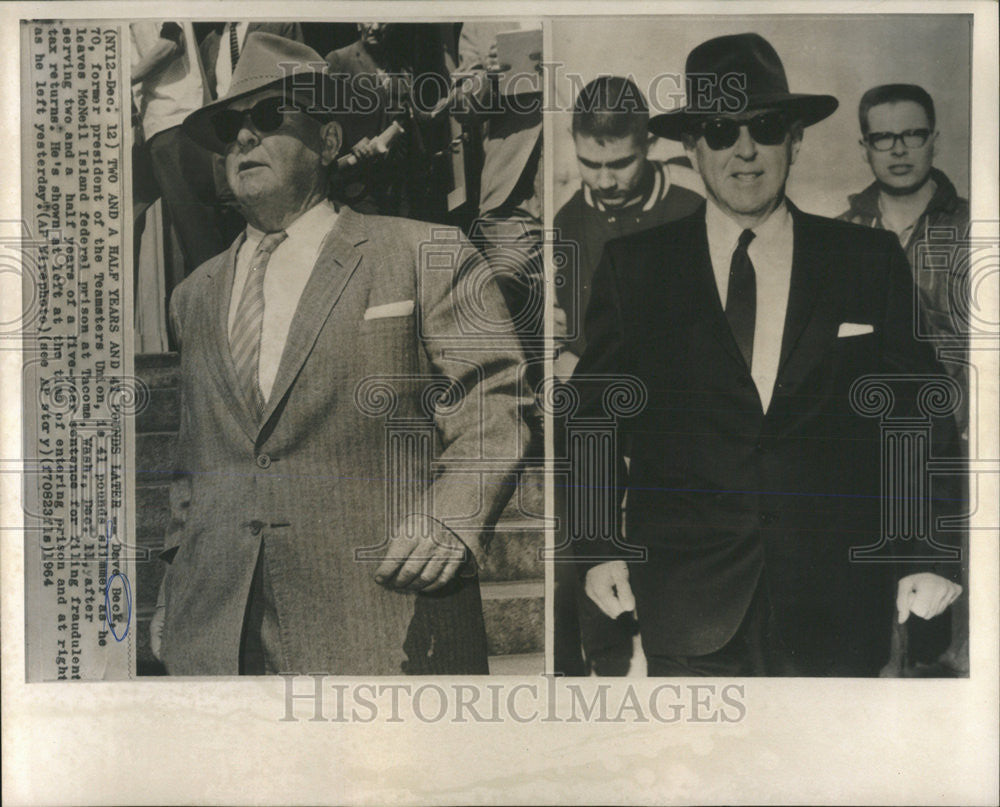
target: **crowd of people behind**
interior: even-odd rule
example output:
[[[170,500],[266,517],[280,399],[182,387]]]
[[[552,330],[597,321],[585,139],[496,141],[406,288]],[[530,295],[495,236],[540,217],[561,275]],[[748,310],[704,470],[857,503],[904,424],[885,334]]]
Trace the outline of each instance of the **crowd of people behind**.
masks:
[[[518,22],[317,24],[237,22],[199,23],[151,21],[132,23],[133,150],[137,352],[161,352],[175,346],[166,329],[166,305],[173,288],[203,262],[225,249],[245,226],[226,182],[222,159],[194,143],[181,128],[184,118],[207,102],[227,96],[248,35],[258,31],[305,44],[327,63],[330,74],[346,77],[370,104],[332,177],[331,196],[362,213],[398,216],[460,227],[497,266],[497,276],[529,354],[536,353],[542,325],[541,238],[541,87],[521,86],[514,105],[500,87],[497,34],[520,28]],[[540,63],[541,31],[533,60]]]

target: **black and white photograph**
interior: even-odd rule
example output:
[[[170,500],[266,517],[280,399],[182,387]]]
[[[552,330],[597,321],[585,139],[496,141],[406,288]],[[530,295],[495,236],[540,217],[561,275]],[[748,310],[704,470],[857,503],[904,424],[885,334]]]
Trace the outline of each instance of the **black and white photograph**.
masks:
[[[968,458],[969,340],[977,321],[963,300],[971,283],[968,250],[971,17],[961,16],[786,17],[657,19],[637,18],[617,26],[633,45],[626,51],[607,43],[603,22],[580,19],[553,22],[554,93],[563,112],[555,141],[558,323],[556,373],[570,383],[576,402],[565,428],[568,475],[563,563],[556,563],[555,671],[568,675],[731,676],[968,676],[966,462]],[[613,448],[583,446],[584,424],[613,420]],[[614,385],[629,388],[625,401],[608,394]],[[933,462],[951,469],[933,476]]]
[[[541,673],[543,669],[541,433],[530,384],[539,378],[542,342],[541,183],[541,28],[474,20],[463,22],[326,24],[131,22],[135,138],[136,372],[162,406],[137,420],[137,493],[170,512],[165,535],[154,534],[156,511],[137,511],[137,529],[164,562],[138,572],[150,587],[138,592],[139,671],[202,675],[324,672],[340,675]],[[500,63],[515,36],[533,44],[530,82],[518,84]]]
[[[0,134],[8,152],[0,185],[0,622],[2,802],[12,805],[910,804],[1000,806],[1000,181],[1000,29],[991,0],[847,2],[375,0],[133,2],[0,3]]]

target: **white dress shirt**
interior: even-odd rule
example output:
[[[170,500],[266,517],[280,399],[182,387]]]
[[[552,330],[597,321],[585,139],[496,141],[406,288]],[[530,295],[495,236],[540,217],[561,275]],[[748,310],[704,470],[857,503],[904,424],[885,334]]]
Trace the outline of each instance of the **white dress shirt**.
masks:
[[[771,400],[778,370],[791,277],[793,253],[793,221],[783,200],[778,208],[761,224],[753,228],[755,237],[748,247],[748,254],[753,264],[756,278],[756,311],[751,374],[765,413]],[[709,199],[707,204],[706,223],[710,257],[722,307],[726,306],[731,259],[744,228],[730,218]]]
[[[272,253],[267,266],[263,288],[265,303],[259,361],[259,384],[265,401],[269,398],[294,315],[305,287],[316,264],[321,247],[337,218],[336,209],[330,201],[322,201],[303,214],[285,229],[287,236]],[[228,318],[228,328],[231,339],[239,303],[249,272],[249,267],[254,253],[265,233],[248,225],[244,241],[238,250]]]
[[[150,75],[132,88],[134,101],[141,115],[144,136],[147,141],[162,131],[180,125],[189,114],[204,105],[209,99],[208,89],[203,77],[198,47],[191,22],[179,22],[183,37],[181,49],[162,69]],[[159,43],[163,26],[169,24],[161,21],[131,22],[130,27],[133,67]]]
[[[230,30],[235,25],[239,47],[239,53],[242,54],[248,31],[248,22],[227,22],[221,34],[215,68],[216,84],[216,97],[221,98],[227,93],[231,84],[233,69],[230,47]]]

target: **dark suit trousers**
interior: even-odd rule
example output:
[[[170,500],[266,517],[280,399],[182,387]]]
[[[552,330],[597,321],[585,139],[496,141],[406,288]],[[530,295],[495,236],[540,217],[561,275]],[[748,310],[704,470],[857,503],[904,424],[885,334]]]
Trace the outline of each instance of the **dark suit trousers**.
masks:
[[[742,622],[732,638],[720,649],[703,656],[673,656],[647,655],[647,674],[651,677],[690,676],[720,677],[741,676],[798,676],[804,674],[797,666],[777,633],[772,610],[762,575]]]

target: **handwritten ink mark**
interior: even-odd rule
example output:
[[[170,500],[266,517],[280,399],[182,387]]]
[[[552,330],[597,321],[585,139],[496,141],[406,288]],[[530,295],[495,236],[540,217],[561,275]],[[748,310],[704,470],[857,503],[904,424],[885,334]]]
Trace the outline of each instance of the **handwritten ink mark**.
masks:
[[[108,577],[108,560],[110,556],[110,545],[114,530],[114,522],[110,518],[106,522],[106,530],[105,534],[106,550],[104,564],[104,568],[106,580],[105,593],[105,620],[113,636],[117,642],[121,642],[128,634],[130,629],[132,612],[132,599],[130,585],[127,577],[119,571]],[[124,605],[126,613],[124,630],[120,636],[112,619],[111,596],[111,588],[116,578],[120,578],[124,597]]]

